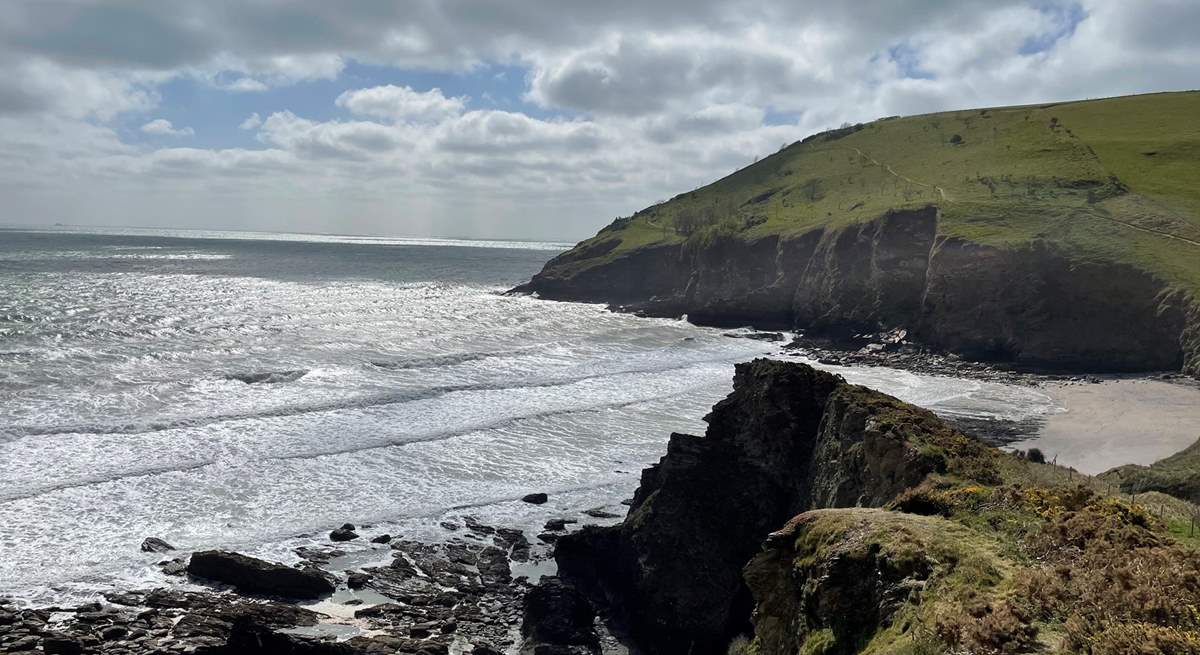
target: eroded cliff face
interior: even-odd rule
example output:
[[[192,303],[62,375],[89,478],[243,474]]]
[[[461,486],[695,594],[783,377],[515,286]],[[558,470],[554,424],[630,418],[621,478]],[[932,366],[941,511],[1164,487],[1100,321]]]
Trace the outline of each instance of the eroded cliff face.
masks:
[[[904,328],[927,345],[981,359],[1073,370],[1106,371],[1182,370],[1200,374],[1200,309],[1194,299],[1135,267],[1112,263],[1079,261],[1044,243],[1001,249],[939,235],[937,207],[890,212],[873,221],[835,229],[819,229],[791,237],[770,236],[751,241],[728,236],[707,242],[642,248],[593,266],[580,265],[588,259],[609,254],[617,241],[603,241],[553,259],[531,282],[516,289],[551,299],[602,302],[657,316],[687,316],[696,323],[723,326],[751,325],[772,329],[797,327],[814,334],[840,337],[883,329]]]
[[[748,630],[752,601],[741,572],[766,536],[798,513],[817,507],[880,506],[933,473],[960,470],[966,460],[986,469],[995,453],[942,423],[934,414],[801,364],[761,359],[737,366],[733,392],[713,408],[705,437],[672,434],[667,453],[657,465],[645,470],[628,517],[621,525],[603,528],[590,527],[560,540],[555,555],[562,573],[619,612],[640,645],[651,653],[720,653],[734,634]]]
[[[995,587],[1005,567],[994,548],[973,538],[965,528],[945,519],[872,509],[812,510],[796,517],[768,537],[761,550],[745,567],[745,578],[756,601],[753,619],[758,652],[764,655],[814,653],[825,655],[851,655],[878,646],[878,652],[894,652],[896,627],[897,614],[918,604],[924,590],[969,576],[979,588]],[[929,642],[924,652],[939,652],[945,649]],[[923,652],[910,647],[907,652]]]

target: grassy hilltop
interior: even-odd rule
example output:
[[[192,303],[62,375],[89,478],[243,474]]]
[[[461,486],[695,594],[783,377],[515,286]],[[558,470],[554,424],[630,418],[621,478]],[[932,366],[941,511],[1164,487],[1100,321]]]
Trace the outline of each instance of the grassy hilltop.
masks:
[[[722,236],[751,241],[769,235],[792,236],[820,227],[836,227],[869,221],[891,210],[935,205],[940,209],[939,234],[1001,248],[1046,240],[1078,260],[1129,263],[1187,291],[1200,290],[1200,92],[1175,92],[1088,101],[958,111],[884,119],[814,135],[715,182],[615,222],[576,248],[577,256],[558,263],[562,275],[608,262],[647,246],[687,242],[700,246]]]

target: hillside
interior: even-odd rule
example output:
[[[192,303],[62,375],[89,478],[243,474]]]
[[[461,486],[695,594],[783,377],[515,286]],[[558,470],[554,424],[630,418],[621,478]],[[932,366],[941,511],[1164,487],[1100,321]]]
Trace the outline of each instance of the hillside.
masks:
[[[1182,451],[1148,466],[1130,465],[1119,467],[1105,473],[1101,476],[1105,481],[1115,484],[1125,493],[1135,494],[1153,491],[1163,493],[1192,502],[1200,503],[1200,439]]]
[[[882,327],[906,327],[929,345],[984,359],[1010,360],[1065,368],[1113,370],[1200,368],[1200,138],[1200,92],[1180,92],[1044,105],[969,110],[880,120],[811,136],[720,180],[619,220],[552,261],[522,290],[553,299],[603,301],[661,315],[687,314],[697,322],[798,327],[835,336]]]

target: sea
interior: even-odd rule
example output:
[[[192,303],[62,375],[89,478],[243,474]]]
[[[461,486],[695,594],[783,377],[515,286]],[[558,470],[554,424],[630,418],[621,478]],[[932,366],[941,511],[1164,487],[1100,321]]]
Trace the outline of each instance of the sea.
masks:
[[[730,390],[734,363],[761,356],[784,356],[779,344],[745,338],[749,331],[697,327],[683,320],[650,319],[610,312],[603,305],[551,302],[502,292],[527,279],[569,244],[125,229],[63,230],[0,230],[0,596],[31,606],[91,600],[103,591],[180,584],[154,565],[165,557],[138,549],[145,537],[161,537],[183,551],[222,548],[294,563],[296,547],[327,542],[327,531],[347,522],[409,539],[447,539],[447,524],[471,515],[486,523],[526,528],[532,539],[545,519],[602,507],[620,514],[644,467],[661,457],[671,431],[702,433],[706,411]],[[827,368],[950,417],[1032,420],[1061,410],[1037,388],[915,374],[890,368]],[[546,506],[520,502],[531,491],[550,494]]]

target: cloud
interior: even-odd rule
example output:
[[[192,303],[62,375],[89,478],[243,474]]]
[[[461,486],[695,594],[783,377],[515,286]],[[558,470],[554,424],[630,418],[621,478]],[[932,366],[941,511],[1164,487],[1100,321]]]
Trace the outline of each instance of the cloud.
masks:
[[[339,159],[363,161],[401,147],[406,141],[402,132],[390,126],[364,121],[338,122],[319,122],[301,118],[289,111],[272,113],[263,121],[258,134],[260,140],[267,144],[295,153],[302,158],[315,159]]]
[[[265,227],[269,216],[287,215],[293,229],[571,237],[584,236],[609,219],[715,179],[816,130],[887,115],[1200,87],[1200,45],[1192,27],[1200,22],[1200,4],[1178,0],[989,0],[828,3],[814,0],[665,0],[643,3],[578,0],[415,0],[405,3],[233,0],[181,4],[116,0],[13,0],[0,8],[0,188],[21,214],[77,222],[121,215],[123,221],[161,222],[164,204],[189,199],[178,221],[226,221],[226,227]],[[206,85],[205,93],[227,93],[237,112],[211,124],[209,116],[191,115],[168,83],[186,78]],[[124,143],[125,126],[142,124],[153,137],[193,136],[182,149],[160,139]],[[164,115],[201,129],[195,134],[155,116]]]
[[[263,120],[257,112],[252,113],[252,114],[239,124],[239,129],[246,130],[255,130],[263,124]]]
[[[261,81],[247,77],[241,77],[231,82],[219,87],[230,91],[245,92],[260,92],[268,90],[270,87]]]
[[[140,129],[143,133],[156,136],[170,136],[175,137],[194,136],[194,130],[190,127],[175,128],[169,120],[163,119],[156,119],[142,125]]]
[[[425,92],[418,92],[407,86],[386,85],[343,92],[335,101],[337,106],[345,108],[355,114],[386,119],[399,122],[435,123],[462,113],[466,103],[466,97],[446,98],[438,87]]]

